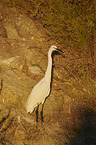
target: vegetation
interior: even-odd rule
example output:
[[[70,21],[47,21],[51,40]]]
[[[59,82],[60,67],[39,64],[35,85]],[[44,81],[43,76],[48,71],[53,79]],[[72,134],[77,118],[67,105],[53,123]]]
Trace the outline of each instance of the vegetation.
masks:
[[[58,41],[61,44],[65,46],[65,44],[73,49],[74,47],[77,52],[82,53],[87,55],[87,57],[91,57],[91,58],[94,63],[95,47],[94,49],[95,45],[95,33],[96,35],[95,28],[95,1],[93,0],[83,0],[85,1],[79,0],[75,0],[77,1],[71,0],[54,0],[50,1],[46,0],[32,0],[34,1],[28,0],[3,0],[3,2],[8,2],[14,5],[15,4],[21,11],[26,13],[26,14],[30,15],[30,17],[34,18],[34,17],[38,19],[42,22],[43,26],[43,27],[47,28],[46,31],[47,34],[51,37],[55,37]]]
[[[95,35],[96,37],[95,25],[96,21],[95,16],[96,4],[95,0],[75,0],[77,1],[71,0],[54,0],[50,1],[46,0],[18,0],[4,0],[2,1],[9,4],[9,5],[17,7],[20,12],[24,13],[31,17],[33,19],[37,21],[41,22],[46,34],[49,36],[49,39],[54,38],[58,41],[62,47],[69,51],[73,55],[74,59],[75,57],[74,62],[71,58],[70,62],[72,63],[68,62],[69,71],[70,69],[72,74],[76,77],[82,77],[82,79],[87,79],[91,77],[93,79],[95,78],[96,74],[95,66],[96,60]]]
[[[68,62],[69,71],[70,69],[72,74],[76,77],[82,77],[83,81],[85,78],[88,79],[90,78],[94,79],[96,75],[95,65],[96,61],[95,35],[96,35],[95,26],[96,21],[95,16],[96,4],[95,0],[75,0],[77,1],[71,0],[54,0],[50,1],[46,0],[18,0],[3,0],[3,2],[5,2],[12,6],[13,6],[17,7],[19,11],[26,14],[35,20],[41,22],[46,34],[49,36],[49,39],[53,38],[60,43],[61,46],[67,50],[72,54],[74,58],[71,58],[70,62],[72,63]]]

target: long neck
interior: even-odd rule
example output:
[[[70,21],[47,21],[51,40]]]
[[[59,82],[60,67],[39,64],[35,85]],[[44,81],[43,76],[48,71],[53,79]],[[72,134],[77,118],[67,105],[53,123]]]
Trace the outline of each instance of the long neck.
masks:
[[[52,60],[51,53],[53,52],[49,52],[48,55],[48,64],[47,69],[45,75],[46,79],[50,82],[51,82],[51,78],[52,68]]]

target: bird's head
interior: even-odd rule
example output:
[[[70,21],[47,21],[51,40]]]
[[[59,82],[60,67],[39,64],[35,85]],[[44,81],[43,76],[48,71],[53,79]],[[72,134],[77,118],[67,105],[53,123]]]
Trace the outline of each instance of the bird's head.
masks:
[[[56,47],[55,45],[52,45],[49,50],[49,53],[53,54],[51,53],[55,51],[59,52],[59,54],[63,55],[61,56],[65,58],[64,52]]]
[[[58,48],[54,45],[53,45],[49,48],[53,51],[56,51]]]
[[[54,51],[63,52],[59,49],[54,45],[53,45],[50,47],[51,51]]]

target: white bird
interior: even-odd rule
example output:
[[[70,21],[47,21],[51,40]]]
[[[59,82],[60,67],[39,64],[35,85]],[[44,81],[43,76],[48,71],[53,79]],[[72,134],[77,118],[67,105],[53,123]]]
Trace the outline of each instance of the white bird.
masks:
[[[27,112],[28,114],[28,112],[32,113],[33,112],[35,107],[37,107],[36,114],[36,122],[38,122],[38,108],[40,103],[42,103],[41,118],[43,123],[43,106],[46,98],[46,96],[47,98],[50,93],[50,86],[52,74],[52,58],[51,56],[53,51],[59,51],[63,52],[61,50],[57,49],[58,48],[54,45],[52,45],[49,50],[48,53],[48,64],[47,69],[45,73],[45,75],[34,87],[31,92],[25,105]]]

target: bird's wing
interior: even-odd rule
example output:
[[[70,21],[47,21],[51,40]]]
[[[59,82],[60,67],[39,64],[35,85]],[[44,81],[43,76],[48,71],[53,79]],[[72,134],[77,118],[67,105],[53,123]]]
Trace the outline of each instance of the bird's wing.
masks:
[[[40,103],[44,101],[47,96],[49,89],[47,85],[47,82],[42,79],[38,84],[37,82],[37,84],[33,89],[31,93],[28,98],[26,105],[26,108],[27,112],[32,112],[36,106],[40,104]]]
[[[36,101],[36,102],[40,103],[48,96],[46,96],[48,88],[47,87],[47,82],[45,81],[41,81],[33,88],[32,93],[32,97],[33,95],[32,99],[33,97]]]

